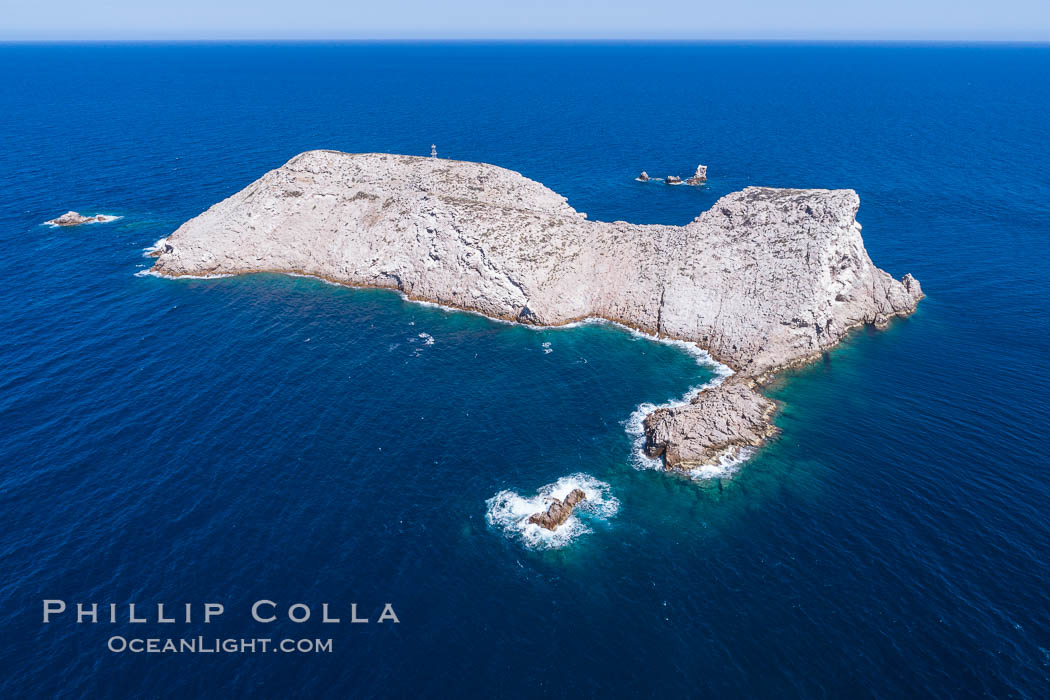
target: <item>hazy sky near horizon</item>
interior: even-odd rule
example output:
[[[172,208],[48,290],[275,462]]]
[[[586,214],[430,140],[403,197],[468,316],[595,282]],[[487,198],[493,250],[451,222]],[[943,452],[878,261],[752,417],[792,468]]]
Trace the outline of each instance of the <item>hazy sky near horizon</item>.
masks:
[[[771,0],[667,1],[645,0],[341,0],[0,0],[0,40],[301,39],[389,39],[393,38],[510,39],[538,38],[691,39],[853,39],[1050,41],[1050,1],[1044,0]]]

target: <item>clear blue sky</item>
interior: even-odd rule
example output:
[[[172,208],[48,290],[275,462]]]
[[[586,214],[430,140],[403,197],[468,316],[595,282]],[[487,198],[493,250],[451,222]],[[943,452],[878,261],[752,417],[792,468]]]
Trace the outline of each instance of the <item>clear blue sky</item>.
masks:
[[[258,39],[525,38],[814,39],[995,40],[1050,41],[1050,0],[695,0],[367,0],[57,0],[0,0],[0,40],[131,39]]]

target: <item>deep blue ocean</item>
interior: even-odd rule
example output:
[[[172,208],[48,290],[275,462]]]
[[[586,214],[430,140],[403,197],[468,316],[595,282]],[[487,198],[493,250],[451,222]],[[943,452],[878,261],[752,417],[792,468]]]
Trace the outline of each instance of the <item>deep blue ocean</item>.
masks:
[[[99,45],[0,45],[0,697],[949,697],[1046,698],[1050,689],[1050,47],[1014,46],[475,44]],[[911,271],[928,294],[915,315],[882,332],[860,331],[817,364],[781,377],[767,392],[781,402],[781,437],[731,474],[696,481],[639,468],[629,423],[639,404],[672,401],[713,376],[692,354],[603,324],[539,331],[409,302],[395,294],[281,276],[172,281],[143,276],[145,247],[304,149],[428,154],[433,142],[441,156],[503,165],[548,185],[594,219],[683,225],[725,194],[749,185],[855,188],[866,245],[875,263],[897,277]],[[604,502],[561,547],[529,542],[492,519],[494,498],[529,498],[565,477],[602,483]],[[333,639],[331,653],[155,654],[108,651],[112,636]],[[77,624],[72,610],[43,625],[42,600],[123,605],[118,623]],[[126,603],[173,608],[194,604],[194,622],[129,624]],[[637,173],[688,175],[700,162],[710,166],[705,188],[636,183]],[[40,224],[70,209],[123,216],[114,222],[58,230]],[[260,598],[277,602],[281,621],[253,623],[248,608]],[[295,625],[282,612],[297,601],[311,605],[313,618]],[[199,620],[204,602],[225,603],[225,614],[206,626]],[[400,623],[376,623],[384,603],[392,603]],[[348,625],[350,602],[372,623]],[[325,601],[343,624],[319,622]]]

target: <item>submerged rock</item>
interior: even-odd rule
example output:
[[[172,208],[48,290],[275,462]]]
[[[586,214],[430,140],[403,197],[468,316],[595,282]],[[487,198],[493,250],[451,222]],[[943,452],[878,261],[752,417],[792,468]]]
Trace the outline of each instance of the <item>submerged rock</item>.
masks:
[[[854,190],[749,188],[724,196],[684,227],[589,221],[557,193],[515,172],[487,164],[409,156],[312,151],[300,155],[189,221],[158,245],[154,273],[169,276],[274,272],[302,273],[352,285],[392,288],[419,299],[537,325],[557,325],[593,316],[609,319],[655,335],[694,342],[738,373],[720,389],[701,392],[690,405],[656,412],[647,425],[651,454],[662,454],[670,467],[702,462],[727,449],[759,443],[771,434],[771,405],[748,380],[765,381],[773,371],[817,358],[857,325],[885,325],[892,317],[911,313],[923,295],[918,281],[907,274],[900,282],[875,266],[867,254],[856,217],[860,201]]]
[[[565,522],[570,516],[578,503],[586,499],[586,494],[578,487],[569,492],[563,501],[554,497],[546,512],[536,513],[529,517],[529,522],[552,531]]]
[[[54,219],[44,222],[47,224],[58,226],[74,226],[89,223],[108,222],[116,219],[117,217],[98,214],[91,216],[84,216],[72,210]]]
[[[706,181],[707,177],[706,175],[707,171],[707,167],[699,164],[693,176],[686,180],[686,184],[693,185],[699,185]]]

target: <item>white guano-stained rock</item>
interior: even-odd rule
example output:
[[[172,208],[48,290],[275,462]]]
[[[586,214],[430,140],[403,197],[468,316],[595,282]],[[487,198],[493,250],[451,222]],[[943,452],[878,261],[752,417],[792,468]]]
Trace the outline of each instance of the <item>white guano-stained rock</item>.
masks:
[[[694,185],[699,185],[704,183],[707,179],[707,166],[701,164],[697,166],[697,168],[693,175],[686,181],[687,184]]]
[[[396,155],[307,151],[181,226],[158,246],[154,272],[167,276],[250,273],[267,271],[309,274],[345,284],[394,288],[409,296],[526,323],[552,325],[598,316],[662,336],[693,341],[738,372],[721,389],[749,393],[765,402],[743,379],[763,377],[780,368],[806,361],[835,345],[850,328],[864,324],[885,325],[891,317],[912,312],[922,295],[918,281],[907,274],[900,282],[873,265],[865,250],[856,216],[860,200],[852,190],[799,190],[752,187],[724,196],[687,226],[671,226],[589,221],[557,193],[513,171],[486,164]],[[669,467],[675,454],[703,459],[706,452],[689,447],[712,419],[693,408],[698,422],[657,429]],[[762,410],[766,426],[770,411]]]

